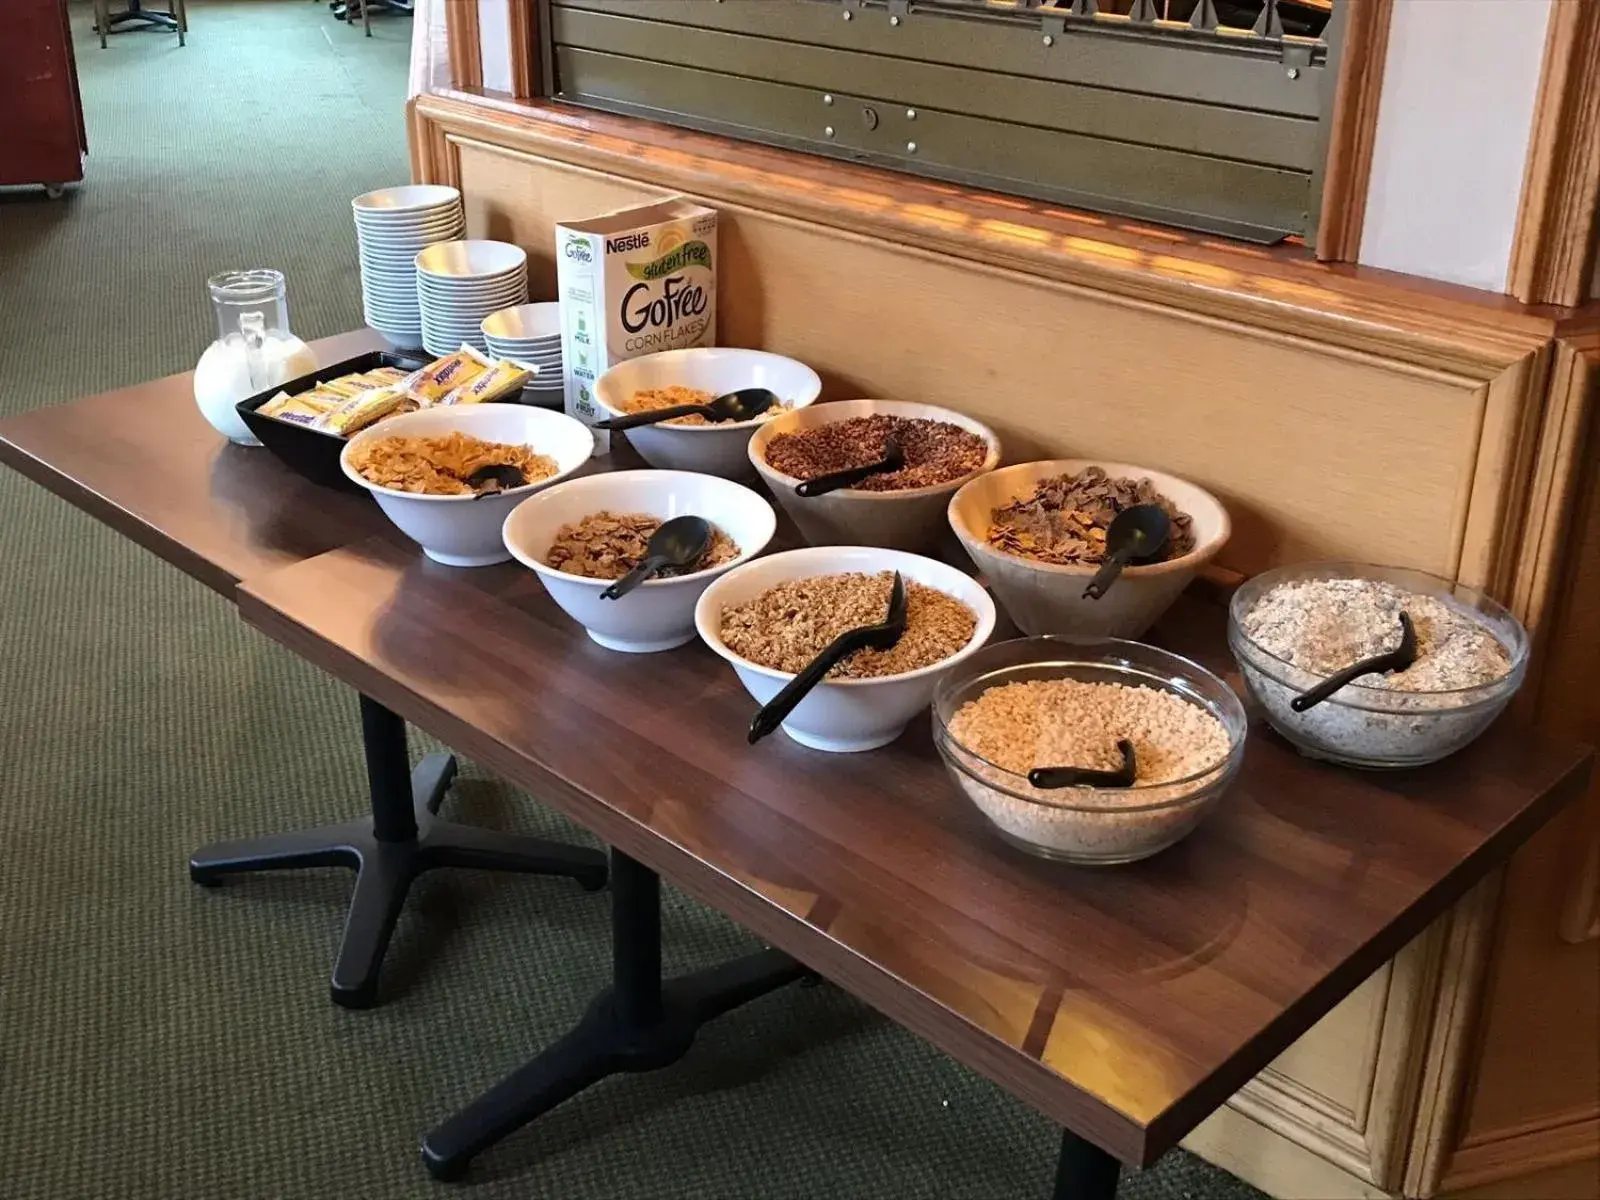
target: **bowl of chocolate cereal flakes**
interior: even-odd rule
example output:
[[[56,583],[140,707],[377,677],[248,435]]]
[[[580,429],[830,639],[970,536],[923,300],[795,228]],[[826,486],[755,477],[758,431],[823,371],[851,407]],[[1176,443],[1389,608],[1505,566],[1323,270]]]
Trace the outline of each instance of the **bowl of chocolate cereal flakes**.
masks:
[[[760,553],[772,538],[777,522],[771,506],[753,490],[717,477],[689,472],[635,470],[592,475],[566,481],[523,502],[505,519],[503,534],[506,549],[537,574],[552,599],[600,645],[616,651],[643,653],[670,649],[695,638],[695,604],[713,580]],[[711,525],[711,540],[692,570],[667,572],[649,579],[618,599],[605,598],[601,593],[645,559],[649,538],[666,520],[685,515],[702,517]]]
[[[1505,608],[1476,589],[1420,571],[1347,562],[1321,562],[1276,568],[1251,578],[1234,592],[1229,609],[1228,641],[1250,695],[1259,702],[1269,723],[1306,755],[1356,767],[1405,768],[1432,763],[1464,747],[1486,729],[1520,687],[1528,664],[1529,640],[1521,623]],[[1397,650],[1403,639],[1402,613],[1411,628],[1415,657],[1407,668],[1358,676],[1318,703],[1296,712],[1295,698],[1357,662]]]
[[[786,512],[812,545],[857,544],[921,551],[930,549],[945,535],[944,510],[950,496],[969,480],[999,465],[1001,442],[989,427],[963,414],[935,406],[895,400],[863,399],[821,404],[783,416],[761,428],[749,442],[750,460]],[[796,494],[797,485],[817,477],[883,460],[891,439],[901,453],[902,465],[822,496],[806,497]]]
[[[863,649],[844,658],[792,711],[781,727],[788,737],[806,747],[829,752],[867,751],[892,742],[929,702],[941,676],[982,647],[994,630],[995,608],[986,591],[964,572],[932,559],[900,551],[867,547],[815,547],[779,553],[742,564],[711,584],[696,605],[695,623],[702,640],[729,664],[758,705],[765,705],[830,642],[848,630],[884,621],[897,571],[906,589],[906,629],[891,649]]]
[[[650,466],[666,469],[694,471],[735,479],[751,475],[746,448],[754,431],[787,412],[811,405],[821,393],[821,382],[815,371],[794,359],[759,350],[725,347],[699,347],[655,353],[617,363],[599,376],[592,391],[599,407],[612,417],[685,404],[703,404],[724,394],[759,387],[774,393],[778,401],[751,421],[714,423],[699,415],[681,416],[656,425],[638,427],[621,434]]]
[[[582,423],[561,413],[515,404],[483,403],[423,409],[389,418],[354,435],[344,447],[339,461],[346,477],[370,491],[384,513],[433,560],[452,566],[484,566],[510,559],[500,533],[507,514],[530,494],[573,473],[593,455],[593,435]]]
[[[1003,839],[1034,855],[1087,866],[1130,863],[1159,853],[1191,833],[1228,788],[1242,762],[1248,724],[1241,702],[1221,679],[1185,658],[1141,643],[1112,639],[1044,636],[997,643],[980,650],[944,676],[933,699],[933,740],[952,778]]]
[[[1125,463],[1059,459],[1015,465],[982,475],[964,485],[948,503],[948,522],[999,601],[1022,631],[1033,636],[1053,633],[1138,638],[1167,610],[1197,573],[1225,545],[1230,533],[1229,514],[1211,493],[1175,476]],[[1171,519],[1168,541],[1155,561],[1127,566],[1099,600],[1085,597],[1085,588],[1106,558],[1106,531],[1119,512],[1136,505],[1159,505]]]

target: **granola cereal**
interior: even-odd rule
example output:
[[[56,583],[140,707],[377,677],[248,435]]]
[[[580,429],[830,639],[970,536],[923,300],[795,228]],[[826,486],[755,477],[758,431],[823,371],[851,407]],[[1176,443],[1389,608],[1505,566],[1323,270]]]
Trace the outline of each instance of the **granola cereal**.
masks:
[[[621,578],[646,558],[648,540],[663,523],[661,518],[645,513],[619,513],[603,510],[560,528],[544,559],[547,565],[563,572],[597,579],[612,580]],[[741,550],[724,531],[713,524],[711,543],[690,571],[662,570],[657,578],[696,573],[733,561]]]
[[[775,470],[802,481],[882,460],[887,438],[897,439],[906,460],[896,471],[880,473],[854,485],[852,490],[897,491],[938,485],[965,477],[982,467],[989,453],[987,440],[955,423],[877,413],[774,436],[765,449],[766,462]]]
[[[852,629],[883,621],[893,584],[893,571],[871,574],[856,572],[812,577],[780,583],[743,604],[724,606],[719,632],[725,645],[736,654],[765,667],[792,673],[799,671],[835,638]],[[972,640],[977,628],[977,616],[968,605],[935,588],[906,579],[907,627],[899,641],[890,650],[863,649],[848,656],[829,672],[827,679],[871,678],[904,673],[932,665],[959,652]]]
[[[555,476],[559,468],[554,459],[538,453],[529,446],[490,442],[457,431],[441,436],[386,436],[358,445],[351,452],[350,464],[358,474],[377,486],[421,494],[441,496],[474,494],[474,488],[464,480],[483,467],[504,465],[520,467],[529,483]]]
[[[1090,466],[1073,475],[1063,475],[1039,481],[1031,495],[1020,497],[994,509],[986,539],[997,550],[1049,564],[1093,566],[1104,561],[1106,532],[1113,519],[1128,506],[1156,503],[1171,517],[1172,529],[1163,559],[1177,558],[1189,553],[1195,544],[1191,518],[1157,490],[1150,479],[1112,478],[1100,466]]]

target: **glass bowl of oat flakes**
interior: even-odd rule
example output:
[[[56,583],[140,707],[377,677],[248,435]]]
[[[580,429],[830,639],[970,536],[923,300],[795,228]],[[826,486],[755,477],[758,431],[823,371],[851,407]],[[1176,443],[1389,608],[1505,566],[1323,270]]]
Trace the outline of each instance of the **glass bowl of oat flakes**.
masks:
[[[1141,636],[1170,606],[1193,578],[1225,546],[1231,531],[1230,517],[1219,501],[1203,488],[1170,474],[1126,463],[1058,458],[1007,467],[972,479],[949,500],[948,522],[1002,605],[1024,633],[1133,638]],[[1085,598],[1085,588],[1104,560],[1105,531],[1118,512],[1135,504],[1157,504],[1168,511],[1172,534],[1161,559],[1127,567],[1099,600]]]
[[[1228,788],[1242,763],[1248,725],[1242,703],[1224,682],[1189,659],[1140,643],[1116,639],[1041,636],[996,643],[973,655],[943,679],[933,699],[933,740],[952,778],[1003,839],[1034,855],[1081,865],[1113,865],[1151,857],[1190,834]],[[1035,770],[1077,769],[1126,774],[1118,781],[1066,783],[1034,775]]]
[[[884,621],[896,571],[900,573],[907,592],[907,627],[899,641],[889,650],[862,650],[845,658],[795,707],[781,726],[787,737],[811,749],[833,752],[867,751],[891,743],[928,704],[941,676],[982,647],[994,630],[995,608],[985,589],[964,572],[936,560],[900,551],[868,547],[814,547],[775,554],[744,563],[711,584],[696,604],[695,625],[708,647],[728,662],[757,705],[765,705],[822,649],[846,630]]]
[[[1421,571],[1350,562],[1319,562],[1278,568],[1253,577],[1235,591],[1229,610],[1228,641],[1249,692],[1261,705],[1268,722],[1304,754],[1350,766],[1370,768],[1409,768],[1436,762],[1470,743],[1500,714],[1520,686],[1526,671],[1530,644],[1524,627],[1507,609],[1476,589]],[[1404,611],[1413,624],[1417,658],[1407,670],[1361,676],[1306,711],[1294,711],[1294,698],[1357,661],[1396,649],[1402,638],[1398,615]]]
[[[635,470],[612,472],[571,479],[533,497],[509,513],[502,531],[506,549],[539,576],[548,594],[599,645],[621,652],[648,653],[680,646],[695,637],[694,607],[705,589],[720,576],[763,551],[776,530],[773,508],[753,490],[721,478],[690,472]],[[668,519],[686,515],[702,517],[712,526],[712,541],[691,571],[653,577],[614,601],[601,594],[644,558],[649,537]]]

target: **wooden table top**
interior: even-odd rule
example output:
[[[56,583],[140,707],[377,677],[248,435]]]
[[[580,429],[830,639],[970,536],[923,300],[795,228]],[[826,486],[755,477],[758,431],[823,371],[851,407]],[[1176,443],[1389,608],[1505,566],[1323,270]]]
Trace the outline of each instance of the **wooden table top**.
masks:
[[[1238,780],[1213,817],[1185,842],[1143,864],[1087,871],[1034,859],[1003,844],[947,778],[921,719],[892,747],[858,756],[813,753],[778,735],[750,748],[743,737],[754,705],[725,663],[697,644],[659,655],[619,655],[597,647],[549,601],[535,575],[517,566],[452,571],[389,539],[375,539],[247,580],[238,597],[243,615],[289,647],[530,792],[1124,1161],[1153,1162],[1584,788],[1587,754],[1501,723],[1466,751],[1428,770],[1368,774],[1310,762],[1255,725]],[[1221,609],[1197,603],[1162,629],[1162,643],[1226,668]]]
[[[0,460],[232,599],[238,581],[373,535],[390,527],[367,496],[319,487],[296,475],[264,448],[231,445],[203,419],[194,401],[192,373],[184,373],[0,420]],[[376,333],[365,330],[312,342],[320,362],[332,363],[384,345]]]

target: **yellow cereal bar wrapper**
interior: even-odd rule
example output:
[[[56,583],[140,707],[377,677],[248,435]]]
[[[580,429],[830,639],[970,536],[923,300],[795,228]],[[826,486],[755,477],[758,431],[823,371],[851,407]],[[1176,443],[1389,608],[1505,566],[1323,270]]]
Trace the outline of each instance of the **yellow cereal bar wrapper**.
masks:
[[[389,387],[369,389],[347,400],[337,408],[323,415],[317,427],[340,436],[347,436],[393,412],[408,398],[405,390],[396,384]]]
[[[366,384],[360,375],[354,374],[319,383],[316,390],[330,392],[344,398],[351,398],[373,385]]]
[[[531,376],[531,371],[517,364],[506,361],[498,361],[489,369],[480,374],[470,382],[451,391],[436,403],[441,406],[476,403],[492,401],[520,389]]]
[[[277,395],[269,399],[256,410],[259,414],[267,416],[274,416],[286,406],[292,399],[287,392],[280,391]]]
[[[319,406],[308,403],[303,397],[291,397],[288,402],[271,414],[276,419],[287,422],[307,426],[317,426],[326,415],[326,410]]]
[[[373,369],[365,374],[365,378],[371,379],[376,385],[401,382],[409,373],[395,366],[384,366]]]
[[[434,404],[455,389],[468,383],[492,367],[493,362],[470,345],[463,345],[461,349],[418,369],[405,380],[406,387],[424,406]]]

